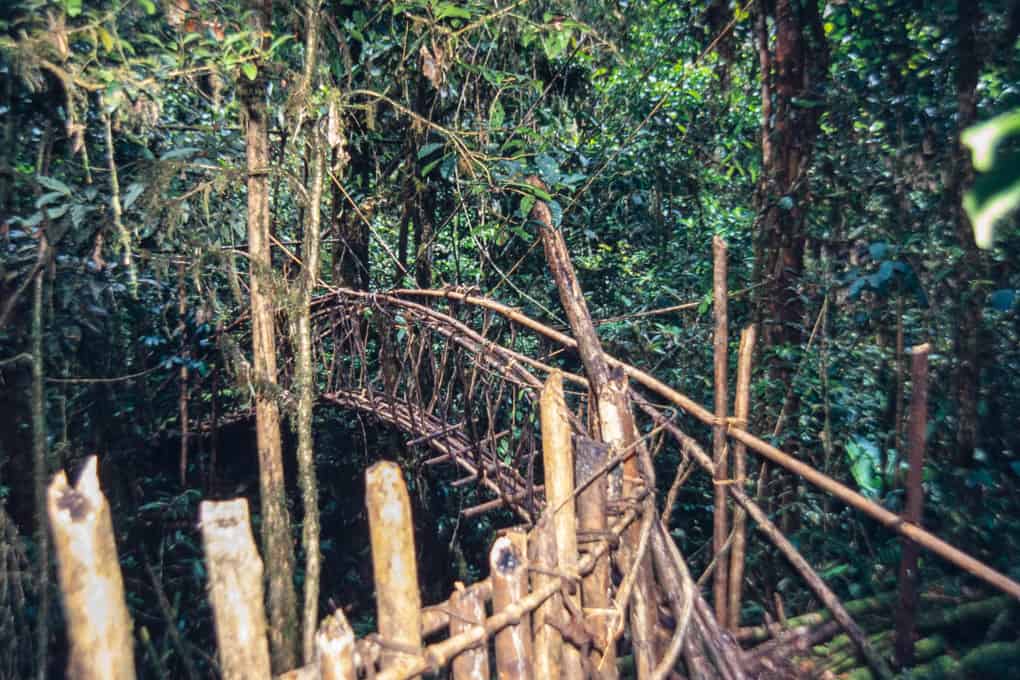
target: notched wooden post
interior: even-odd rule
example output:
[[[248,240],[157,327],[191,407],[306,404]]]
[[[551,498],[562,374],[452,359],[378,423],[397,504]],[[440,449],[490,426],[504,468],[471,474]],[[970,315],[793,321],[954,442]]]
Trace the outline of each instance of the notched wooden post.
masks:
[[[528,595],[527,536],[522,530],[512,530],[495,540],[490,553],[490,574],[492,582],[493,614],[497,614]],[[531,626],[529,613],[523,613],[519,622],[505,627],[496,634],[495,643],[497,675],[500,680],[530,680],[534,677]]]
[[[586,437],[575,437],[575,478],[580,486],[587,484],[577,497],[578,528],[580,534],[590,547],[607,538],[608,525],[607,510],[607,494],[608,484],[607,473],[600,474],[592,481],[593,476],[604,466],[608,458],[609,446]],[[593,648],[590,657],[593,667],[599,669],[599,676],[604,680],[615,680],[618,676],[616,660],[615,644],[608,644],[610,604],[609,594],[611,585],[609,555],[605,554],[596,560],[595,565],[582,581],[582,599],[586,621],[595,639],[595,645],[605,652]]]
[[[321,680],[358,680],[355,659],[355,636],[342,610],[337,609],[333,614],[325,618],[317,631],[315,641]]]
[[[383,668],[400,659],[403,654],[419,654],[422,645],[421,628],[422,616],[409,496],[399,464],[384,460],[369,468],[366,474],[366,495],[377,606],[378,631],[384,642],[384,649],[381,659]]]
[[[544,473],[547,511],[552,513],[552,521],[555,534],[558,570],[576,583],[580,580],[577,569],[577,528],[574,497],[574,463],[570,428],[563,389],[562,374],[555,370],[547,380],[542,390],[540,399]],[[582,680],[583,668],[579,648],[565,643],[562,648],[562,677],[566,680]],[[581,602],[579,593],[567,595],[572,605],[567,611],[580,611]],[[564,612],[563,622],[569,616]]]
[[[218,643],[221,673],[224,680],[267,679],[271,677],[266,621],[264,607],[263,564],[254,544],[247,501],[243,499],[222,502],[204,501],[200,504],[201,531],[209,578],[209,592]]]
[[[912,355],[911,377],[913,388],[910,406],[909,439],[909,466],[906,488],[906,503],[903,517],[908,522],[920,526],[923,506],[923,489],[922,485],[928,406],[928,358],[930,347],[927,343],[913,348]],[[899,586],[899,604],[896,617],[896,635],[895,652],[897,665],[904,668],[913,664],[915,619],[917,606],[917,563],[920,552],[919,544],[902,537],[902,553],[898,576]]]
[[[97,457],[88,458],[74,487],[70,486],[63,471],[55,475],[48,489],[47,508],[57,560],[57,567],[70,643],[67,677],[77,680],[129,680],[135,677],[131,620],[125,602],[123,581],[118,560],[109,506],[99,487],[97,472]]]
[[[562,659],[562,638],[560,632],[551,621],[562,620],[563,607],[558,593],[551,597],[535,609],[532,619],[533,626],[534,656],[533,660],[535,677],[540,679],[561,677]],[[529,535],[529,546],[528,557],[533,592],[544,589],[556,579],[554,575],[557,566],[554,528],[548,516],[543,515]]]
[[[451,610],[450,629],[451,637],[479,626],[485,626],[485,604],[476,589],[468,589],[458,582],[450,599]],[[453,680],[489,680],[490,675],[487,645],[484,643],[478,646],[465,650],[452,659]]]

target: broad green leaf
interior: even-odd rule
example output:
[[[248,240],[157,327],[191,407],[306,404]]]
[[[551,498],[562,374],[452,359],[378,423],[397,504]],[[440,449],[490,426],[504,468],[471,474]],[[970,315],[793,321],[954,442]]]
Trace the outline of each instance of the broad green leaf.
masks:
[[[148,15],[153,15],[156,11],[156,6],[152,0],[138,0],[138,3]]]
[[[201,150],[196,147],[181,147],[169,151],[163,154],[160,158],[161,161],[180,160],[189,158],[199,151]]]
[[[109,53],[113,51],[114,47],[114,41],[112,36],[103,26],[97,26],[96,31],[99,39],[102,44],[105,51]]]
[[[417,156],[419,160],[423,159],[429,155],[436,150],[443,147],[445,145],[441,142],[437,142],[433,143],[430,143],[423,146],[420,149]]]
[[[68,196],[72,193],[70,188],[62,182],[53,178],[39,175],[35,178],[42,186],[51,191],[58,192],[66,196]]]
[[[128,210],[134,203],[137,199],[144,191],[145,185],[137,182],[130,184],[123,199],[123,209]]]
[[[974,168],[980,172],[987,172],[992,169],[995,163],[997,147],[1008,137],[1020,134],[1020,109],[1009,113],[1003,114],[983,123],[971,127],[964,131],[961,137],[962,143],[971,149]]]
[[[248,80],[253,81],[257,78],[258,73],[258,69],[253,63],[249,62],[244,62],[241,66],[242,71]]]
[[[76,17],[80,15],[82,11],[82,0],[64,0],[64,7],[66,12],[69,17]]]
[[[998,159],[993,169],[977,178],[972,189],[965,194],[963,204],[974,229],[975,241],[980,248],[990,248],[994,241],[994,230],[997,223],[1007,217],[1020,206],[1020,155],[1014,155],[1010,160]]]
[[[990,303],[993,308],[999,311],[1004,312],[1009,311],[1013,305],[1016,298],[1016,291],[1012,289],[1001,289],[993,292],[990,296]]]
[[[435,15],[437,20],[441,20],[447,18],[471,19],[472,15],[470,11],[455,4],[448,2],[441,2],[434,9]]]
[[[519,211],[521,216],[526,219],[529,217],[535,202],[535,197],[528,195],[522,197]]]
[[[489,114],[489,124],[490,128],[497,129],[502,128],[505,121],[505,111],[498,98],[491,103]]]

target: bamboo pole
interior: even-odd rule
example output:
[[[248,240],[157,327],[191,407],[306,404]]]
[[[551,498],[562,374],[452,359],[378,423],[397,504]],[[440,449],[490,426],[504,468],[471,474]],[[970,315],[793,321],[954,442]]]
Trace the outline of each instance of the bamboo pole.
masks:
[[[600,537],[604,541],[608,523],[606,508],[608,482],[606,474],[601,474],[591,482],[587,483],[605,465],[608,454],[608,447],[586,437],[575,437],[575,477],[581,485],[587,484],[577,497],[578,528],[580,533],[593,539]],[[609,624],[611,576],[608,556],[604,556],[595,562],[593,569],[582,581],[582,597],[586,623],[595,639],[595,644],[590,656],[591,666],[599,669],[599,677],[605,680],[615,680],[618,676],[616,661],[616,645],[609,641]]]
[[[922,482],[927,421],[928,383],[928,357],[931,346],[924,344],[912,349],[911,377],[913,388],[910,406],[909,441],[909,467],[906,488],[905,521],[919,526],[922,520],[923,498]],[[898,666],[904,668],[913,665],[915,620],[917,607],[917,565],[920,549],[916,543],[908,539],[902,539],[902,552],[898,575],[899,589],[899,605],[896,616],[895,658]]]
[[[492,606],[494,614],[498,614],[526,596],[528,591],[527,548],[527,534],[520,530],[511,530],[496,540],[490,552],[490,576],[492,583]],[[524,611],[518,623],[509,625],[496,633],[495,646],[498,680],[531,680],[533,676],[533,658],[530,613]]]
[[[885,661],[871,646],[863,632],[846,610],[838,598],[811,567],[799,552],[757,504],[752,501],[740,486],[732,486],[729,491],[735,502],[739,504],[759,526],[759,530],[766,535],[800,575],[815,594],[832,613],[834,618],[854,641],[878,676],[882,678],[891,678],[892,674]],[[686,449],[705,470],[714,475],[712,461],[700,446],[671,423],[667,421],[664,426],[678,439],[682,441]]]
[[[67,676],[76,680],[132,680],[135,676],[131,620],[126,608],[123,581],[118,560],[109,505],[100,489],[97,473],[97,458],[93,456],[87,460],[75,486],[71,487],[63,471],[55,475],[47,491],[47,510],[51,527],[70,646]]]
[[[733,539],[731,554],[728,590],[729,603],[728,610],[728,629],[735,632],[739,627],[746,552],[746,511],[741,507],[737,507],[734,512],[733,525]],[[752,324],[743,329],[740,340],[734,413],[737,426],[746,429],[750,411],[750,387],[755,338],[755,326]],[[744,488],[746,477],[746,445],[737,441],[733,449],[734,483],[738,488]]]
[[[561,576],[553,576],[545,584],[486,619],[484,626],[472,628],[465,632],[429,646],[420,656],[408,656],[376,675],[376,680],[405,680],[425,672],[429,669],[443,666],[454,655],[489,638],[510,625],[520,622],[526,613],[535,611],[537,607],[560,591],[567,583]],[[608,551],[608,543],[599,546],[580,560],[578,568],[582,575],[588,573],[595,561]],[[611,526],[610,533],[618,538],[634,521],[638,514],[635,510],[628,510]],[[558,677],[540,675],[536,672],[535,678]]]
[[[828,476],[799,461],[745,430],[731,427],[727,430],[729,437],[745,445],[759,455],[797,475],[829,494],[876,520],[888,529],[907,537],[949,562],[1015,598],[1020,599],[1020,584],[921,528],[901,522],[899,517]],[[449,290],[399,290],[394,293],[402,295],[449,299],[475,305],[496,312],[516,323],[556,342],[567,348],[578,348],[578,342],[569,336],[532,319],[512,308],[494,301]],[[611,355],[605,354],[605,361],[611,367],[619,367],[627,376],[653,393],[674,404],[689,415],[706,424],[714,424],[714,416],[711,411],[647,373],[622,362]],[[343,290],[344,295],[353,295],[358,292]],[[392,298],[397,302],[404,302],[399,298]]]
[[[452,612],[450,624],[450,635],[455,636],[476,627],[483,626],[486,618],[484,602],[479,596],[478,591],[465,588],[462,583],[456,583],[455,591],[450,599]],[[490,675],[488,653],[485,643],[468,649],[453,657],[452,668],[454,680],[489,680]]]
[[[355,658],[355,637],[353,631],[341,609],[337,609],[333,614],[325,618],[316,633],[315,642],[321,680],[358,680]]]
[[[576,582],[580,580],[577,571],[577,527],[574,497],[574,464],[571,440],[571,432],[563,390],[562,374],[555,370],[548,378],[541,393],[540,400],[544,474],[547,503],[547,511],[552,513],[551,518],[555,536],[558,571]],[[580,651],[571,644],[563,644],[560,676],[566,680],[582,680],[583,670]],[[564,594],[573,604],[568,611],[579,611],[581,606],[580,594],[574,588],[574,594]]]
[[[224,680],[263,679],[271,678],[266,619],[264,610],[263,563],[257,552],[252,533],[247,501],[243,499],[222,502],[204,501],[200,504],[200,522],[209,579],[209,589],[219,653],[220,670]]]
[[[533,653],[533,665],[536,678],[557,678],[561,677],[562,659],[562,637],[559,631],[551,621],[563,620],[563,608],[557,593],[541,604],[534,612],[532,617]],[[531,590],[534,592],[546,590],[550,584],[562,580],[553,574],[557,571],[555,536],[555,530],[548,516],[544,515],[529,534],[528,558],[531,575]]]
[[[597,402],[599,423],[602,439],[619,453],[633,446],[639,449],[645,445],[638,438],[633,419],[626,377],[618,370],[611,374],[573,266],[563,235],[553,227],[551,213],[545,202],[536,201],[530,215],[539,225],[548,266],[557,286],[564,311],[577,341],[576,345]],[[625,539],[626,547],[621,552],[625,572],[631,571],[630,559],[640,560],[635,569],[635,582],[629,612],[631,640],[635,650],[635,664],[639,680],[650,678],[655,666],[654,637],[654,584],[650,555],[636,555],[641,536],[640,527],[634,526],[628,529]],[[639,491],[641,475],[635,455],[624,461],[624,496],[633,498]],[[540,189],[545,189],[538,177],[530,177],[528,183]]]
[[[713,239],[713,307],[715,324],[714,333],[714,364],[715,422],[713,426],[713,455],[715,466],[714,480],[713,549],[717,563],[713,576],[713,597],[716,619],[722,626],[729,622],[727,611],[728,561],[725,553],[728,536],[728,518],[726,485],[730,483],[728,476],[728,443],[726,435],[726,421],[728,414],[727,384],[728,362],[727,273],[727,248],[723,239],[716,235]]]
[[[395,662],[405,653],[416,653],[421,647],[421,609],[410,503],[400,466],[391,461],[381,461],[370,467],[366,474],[366,495],[376,595],[378,628],[380,636],[385,643],[381,659],[383,668]],[[407,652],[397,651],[392,648],[399,648]]]

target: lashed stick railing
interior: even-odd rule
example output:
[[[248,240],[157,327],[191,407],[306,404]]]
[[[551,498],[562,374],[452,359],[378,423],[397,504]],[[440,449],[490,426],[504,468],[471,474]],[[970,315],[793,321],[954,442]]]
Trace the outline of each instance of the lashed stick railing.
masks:
[[[742,428],[728,422],[726,429],[728,437],[744,445],[753,452],[799,476],[820,489],[875,520],[888,529],[912,540],[922,547],[1016,599],[1020,599],[1020,584],[998,571],[958,549],[919,526],[903,522],[900,517],[825,474],[796,459]],[[525,315],[518,310],[498,302],[451,289],[438,290],[401,289],[392,292],[390,296],[397,300],[407,297],[442,299],[469,304],[498,313],[511,321],[569,349],[577,349],[577,343],[573,338]],[[673,404],[689,416],[707,425],[714,425],[716,421],[714,414],[689,397],[670,387],[650,374],[606,354],[606,361],[612,367],[620,367],[625,374],[652,394]],[[531,367],[549,371],[554,369],[531,360]],[[571,379],[582,385],[587,385],[585,379],[565,374],[565,378]],[[338,294],[347,294],[342,290]]]

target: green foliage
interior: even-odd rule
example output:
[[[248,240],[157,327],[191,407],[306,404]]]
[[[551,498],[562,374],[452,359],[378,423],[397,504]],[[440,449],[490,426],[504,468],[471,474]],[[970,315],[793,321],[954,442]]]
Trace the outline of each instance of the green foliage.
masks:
[[[964,205],[973,224],[976,243],[983,248],[990,248],[994,241],[994,227],[1015,211],[1020,202],[1020,156],[1015,149],[1016,140],[1020,138],[1020,109],[997,117],[964,131],[961,140],[973,152],[974,168],[981,173],[974,185],[965,196]],[[999,147],[1009,149],[1004,152]]]

